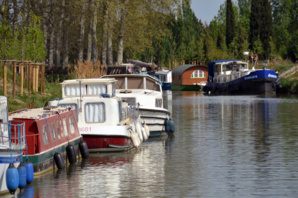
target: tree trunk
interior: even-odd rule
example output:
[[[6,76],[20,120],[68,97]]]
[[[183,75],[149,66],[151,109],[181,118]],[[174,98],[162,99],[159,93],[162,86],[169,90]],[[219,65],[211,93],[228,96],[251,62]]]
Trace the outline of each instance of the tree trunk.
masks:
[[[63,50],[62,61],[63,61],[62,65],[63,69],[67,68],[68,64],[68,37],[69,21],[69,12],[68,5],[69,7],[68,1],[62,0],[62,5],[65,9],[66,16],[64,17],[63,30]],[[65,3],[66,2],[68,3]]]
[[[54,64],[54,58],[53,60],[54,56],[54,33],[53,26],[50,31],[49,46],[48,58],[48,62],[49,68],[52,68]]]
[[[59,21],[56,35],[56,39],[55,52],[55,63],[56,67],[61,67],[61,41],[63,34],[62,36],[63,23],[64,15],[65,17],[64,11],[62,11],[61,18],[62,20]],[[65,5],[64,6],[64,1],[60,2],[62,3],[62,8],[60,7],[57,8],[58,10],[61,9],[63,10]],[[59,11],[58,12],[59,14]]]
[[[101,62],[103,65],[107,65],[107,60],[106,62],[107,58],[107,23],[108,25],[107,17],[108,13],[106,3],[104,3],[103,6],[104,11],[103,16],[103,34],[102,49],[101,58]]]
[[[97,13],[98,6],[99,8],[98,2],[94,2],[94,9],[92,25],[92,59],[95,66],[96,62],[96,61],[98,57],[97,40],[97,34],[96,36],[97,30],[96,32],[97,26],[97,17],[98,11]]]
[[[112,35],[113,29],[113,21],[111,16],[109,16],[108,26],[107,45],[107,51],[108,65],[109,67],[113,66],[113,56],[112,41],[113,33]]]
[[[80,31],[78,43],[79,52],[78,55],[78,60],[83,61],[83,56],[84,44],[83,46],[84,41],[84,37],[85,23],[85,12],[87,4],[87,3],[88,2],[84,1],[82,6],[82,10],[80,22]]]
[[[125,14],[124,9],[125,11],[125,6],[127,1],[124,1],[124,8],[121,9],[120,13],[121,17],[120,22],[120,32],[118,37],[117,52],[117,64],[119,65],[123,63],[123,51],[124,35],[124,28]]]
[[[87,61],[90,62],[91,62],[92,45],[92,19],[90,19],[89,24],[88,38],[87,45]]]

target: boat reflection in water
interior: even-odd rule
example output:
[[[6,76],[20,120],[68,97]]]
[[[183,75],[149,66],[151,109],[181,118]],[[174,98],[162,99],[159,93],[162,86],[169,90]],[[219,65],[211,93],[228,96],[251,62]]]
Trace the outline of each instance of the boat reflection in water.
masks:
[[[124,152],[114,153],[96,153],[90,154],[89,159],[79,161],[75,164],[66,166],[68,167],[64,170],[57,170],[50,174],[46,174],[36,178],[28,190],[25,189],[19,196],[21,197],[25,197],[27,192],[28,193],[34,194],[34,197],[88,197],[98,196],[103,197],[127,196],[142,197],[148,195],[153,191],[163,192],[165,189],[165,158],[166,152],[164,152],[166,145],[166,141],[154,139],[144,143],[140,149],[131,150],[129,153]],[[158,163],[155,162],[159,159]]]

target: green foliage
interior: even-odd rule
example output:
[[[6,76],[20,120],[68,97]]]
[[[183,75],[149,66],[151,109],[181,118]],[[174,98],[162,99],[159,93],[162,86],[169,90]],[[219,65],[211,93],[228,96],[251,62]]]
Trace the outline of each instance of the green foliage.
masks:
[[[226,17],[226,42],[227,46],[231,46],[229,45],[233,42],[235,35],[235,19],[233,7],[232,2],[231,0],[227,0]]]
[[[261,41],[259,37],[258,38],[253,44],[254,53],[257,54],[262,54],[263,52],[262,42]]]

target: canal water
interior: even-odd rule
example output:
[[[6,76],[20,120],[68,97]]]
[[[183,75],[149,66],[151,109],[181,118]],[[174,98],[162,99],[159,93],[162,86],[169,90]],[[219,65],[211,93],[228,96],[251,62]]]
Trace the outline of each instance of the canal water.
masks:
[[[140,149],[125,153],[91,155],[90,159],[79,162],[63,171],[54,170],[42,176],[35,178],[34,182],[23,190],[17,197],[205,197],[235,198],[242,197],[298,197],[298,97],[278,97],[268,98],[253,96],[204,96],[199,92],[173,92],[169,91],[164,93],[165,107],[171,110],[176,129],[175,136],[163,139],[156,139],[143,143]]]

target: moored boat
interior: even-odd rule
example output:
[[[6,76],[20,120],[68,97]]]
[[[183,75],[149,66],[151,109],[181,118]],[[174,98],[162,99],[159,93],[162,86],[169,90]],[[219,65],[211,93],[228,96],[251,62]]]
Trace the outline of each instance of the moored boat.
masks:
[[[169,90],[171,89],[172,79],[172,71],[166,70],[159,70],[157,71],[152,75],[158,78],[162,83],[162,89],[165,90]]]
[[[275,95],[277,89],[280,85],[278,75],[274,70],[266,69],[266,66],[262,69],[249,69],[247,62],[234,60],[219,60],[215,61],[208,62],[208,71],[209,75],[208,80],[206,86],[203,87],[203,91],[208,94],[217,95]]]
[[[25,123],[26,137],[27,144],[26,157],[33,164],[34,174],[41,174],[53,168],[54,164],[56,164],[58,168],[63,168],[67,158],[70,163],[75,162],[79,154],[79,145],[82,140],[77,127],[77,119],[75,109],[54,107],[50,108],[40,108],[28,109],[12,112],[9,116],[9,120],[23,122]],[[67,148],[71,148],[71,156],[67,152]],[[53,157],[58,154],[58,161]],[[23,160],[25,163],[25,158]]]
[[[135,108],[135,104],[128,105],[115,96],[115,87],[116,79],[77,79],[73,80],[66,80],[62,82],[62,99],[49,101],[48,106],[71,107],[77,109],[79,131],[87,145],[90,152],[109,152],[124,151],[133,148],[138,148],[143,140],[146,140],[148,136],[141,125],[139,116]]]
[[[147,74],[117,74],[113,75],[108,75],[102,77],[104,78],[114,78],[117,80],[116,85],[116,96],[120,97],[122,101],[126,102],[130,105],[137,104],[141,119],[144,124],[148,125],[150,133],[150,137],[158,136],[163,135],[167,135],[167,132],[170,133],[174,132],[174,123],[171,119],[171,115],[169,111],[163,107],[163,101],[161,83],[160,85],[159,80]]]
[[[25,126],[23,122],[14,121],[10,122],[8,121],[8,117],[7,98],[4,96],[0,96],[0,194],[8,192],[14,193],[17,188],[19,184],[19,174],[9,174],[8,169],[12,170],[17,168],[21,162],[23,150],[24,150],[26,146],[25,135]],[[16,180],[18,180],[16,188],[11,188],[10,180],[16,185]]]

